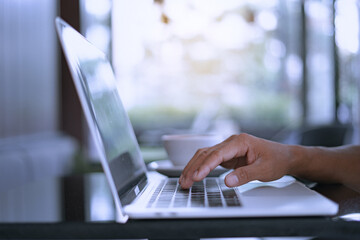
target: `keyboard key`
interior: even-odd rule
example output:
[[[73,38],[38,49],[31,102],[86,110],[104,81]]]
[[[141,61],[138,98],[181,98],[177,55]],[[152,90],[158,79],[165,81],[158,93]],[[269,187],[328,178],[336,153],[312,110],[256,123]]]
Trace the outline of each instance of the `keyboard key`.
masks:
[[[222,207],[223,205],[220,189],[216,180],[214,179],[206,179],[206,193],[208,201],[208,206],[211,207]]]
[[[177,189],[174,201],[173,206],[177,208],[180,207],[187,207],[188,203],[189,195],[189,189],[182,189],[181,186],[178,186]]]
[[[163,180],[157,187],[154,192],[147,205],[147,209],[148,208],[152,207],[158,196],[162,188],[165,183],[165,180]]]
[[[168,181],[163,188],[159,197],[156,203],[156,207],[163,208],[171,207],[170,206],[170,204],[175,192],[177,183],[173,181]]]
[[[230,207],[241,206],[241,205],[240,201],[234,189],[233,188],[229,188],[223,183],[219,185],[222,191],[226,204],[226,205]]]

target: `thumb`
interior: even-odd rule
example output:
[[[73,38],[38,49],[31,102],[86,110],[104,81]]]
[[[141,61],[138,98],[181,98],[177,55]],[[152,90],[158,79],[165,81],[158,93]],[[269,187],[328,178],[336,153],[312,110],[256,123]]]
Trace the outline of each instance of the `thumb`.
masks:
[[[242,185],[249,182],[253,180],[255,180],[256,172],[257,172],[254,166],[250,165],[246,165],[248,166],[241,167],[236,169],[230,173],[225,177],[225,184],[229,187],[234,187]]]

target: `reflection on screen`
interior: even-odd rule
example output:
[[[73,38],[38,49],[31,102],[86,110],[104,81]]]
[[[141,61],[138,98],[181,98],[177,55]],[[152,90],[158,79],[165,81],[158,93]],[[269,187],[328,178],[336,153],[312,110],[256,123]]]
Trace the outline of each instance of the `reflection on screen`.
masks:
[[[66,26],[62,32],[63,43],[70,65],[76,73],[81,85],[81,90],[84,94],[96,129],[98,133],[98,139],[94,140],[101,140],[101,144],[109,164],[111,173],[115,182],[116,187],[119,193],[130,186],[127,186],[145,172],[145,166],[131,125],[127,115],[124,109],[118,93],[114,76],[111,66],[106,57],[103,53],[90,44],[74,30]]]

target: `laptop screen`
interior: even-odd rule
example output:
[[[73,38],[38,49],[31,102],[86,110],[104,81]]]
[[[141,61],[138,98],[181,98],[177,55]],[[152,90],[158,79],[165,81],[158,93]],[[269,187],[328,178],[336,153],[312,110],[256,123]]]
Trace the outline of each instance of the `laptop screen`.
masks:
[[[91,44],[77,32],[65,23],[58,21],[58,31],[67,60],[72,72],[75,84],[91,130],[100,149],[102,156],[106,159],[104,164],[109,167],[117,192],[121,195],[127,192],[136,185],[145,174],[146,169],[140,151],[133,129],[123,106],[118,92],[114,74],[111,66],[104,53],[103,53]]]

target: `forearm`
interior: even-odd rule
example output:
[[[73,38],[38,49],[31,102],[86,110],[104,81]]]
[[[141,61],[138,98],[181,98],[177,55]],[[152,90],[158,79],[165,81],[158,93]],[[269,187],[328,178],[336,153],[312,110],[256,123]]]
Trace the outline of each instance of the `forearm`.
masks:
[[[320,182],[337,183],[341,183],[355,189],[360,191],[360,146],[354,146],[345,146],[333,148],[317,147],[290,146],[292,159],[289,161],[291,162],[289,170],[290,174],[298,177]]]

